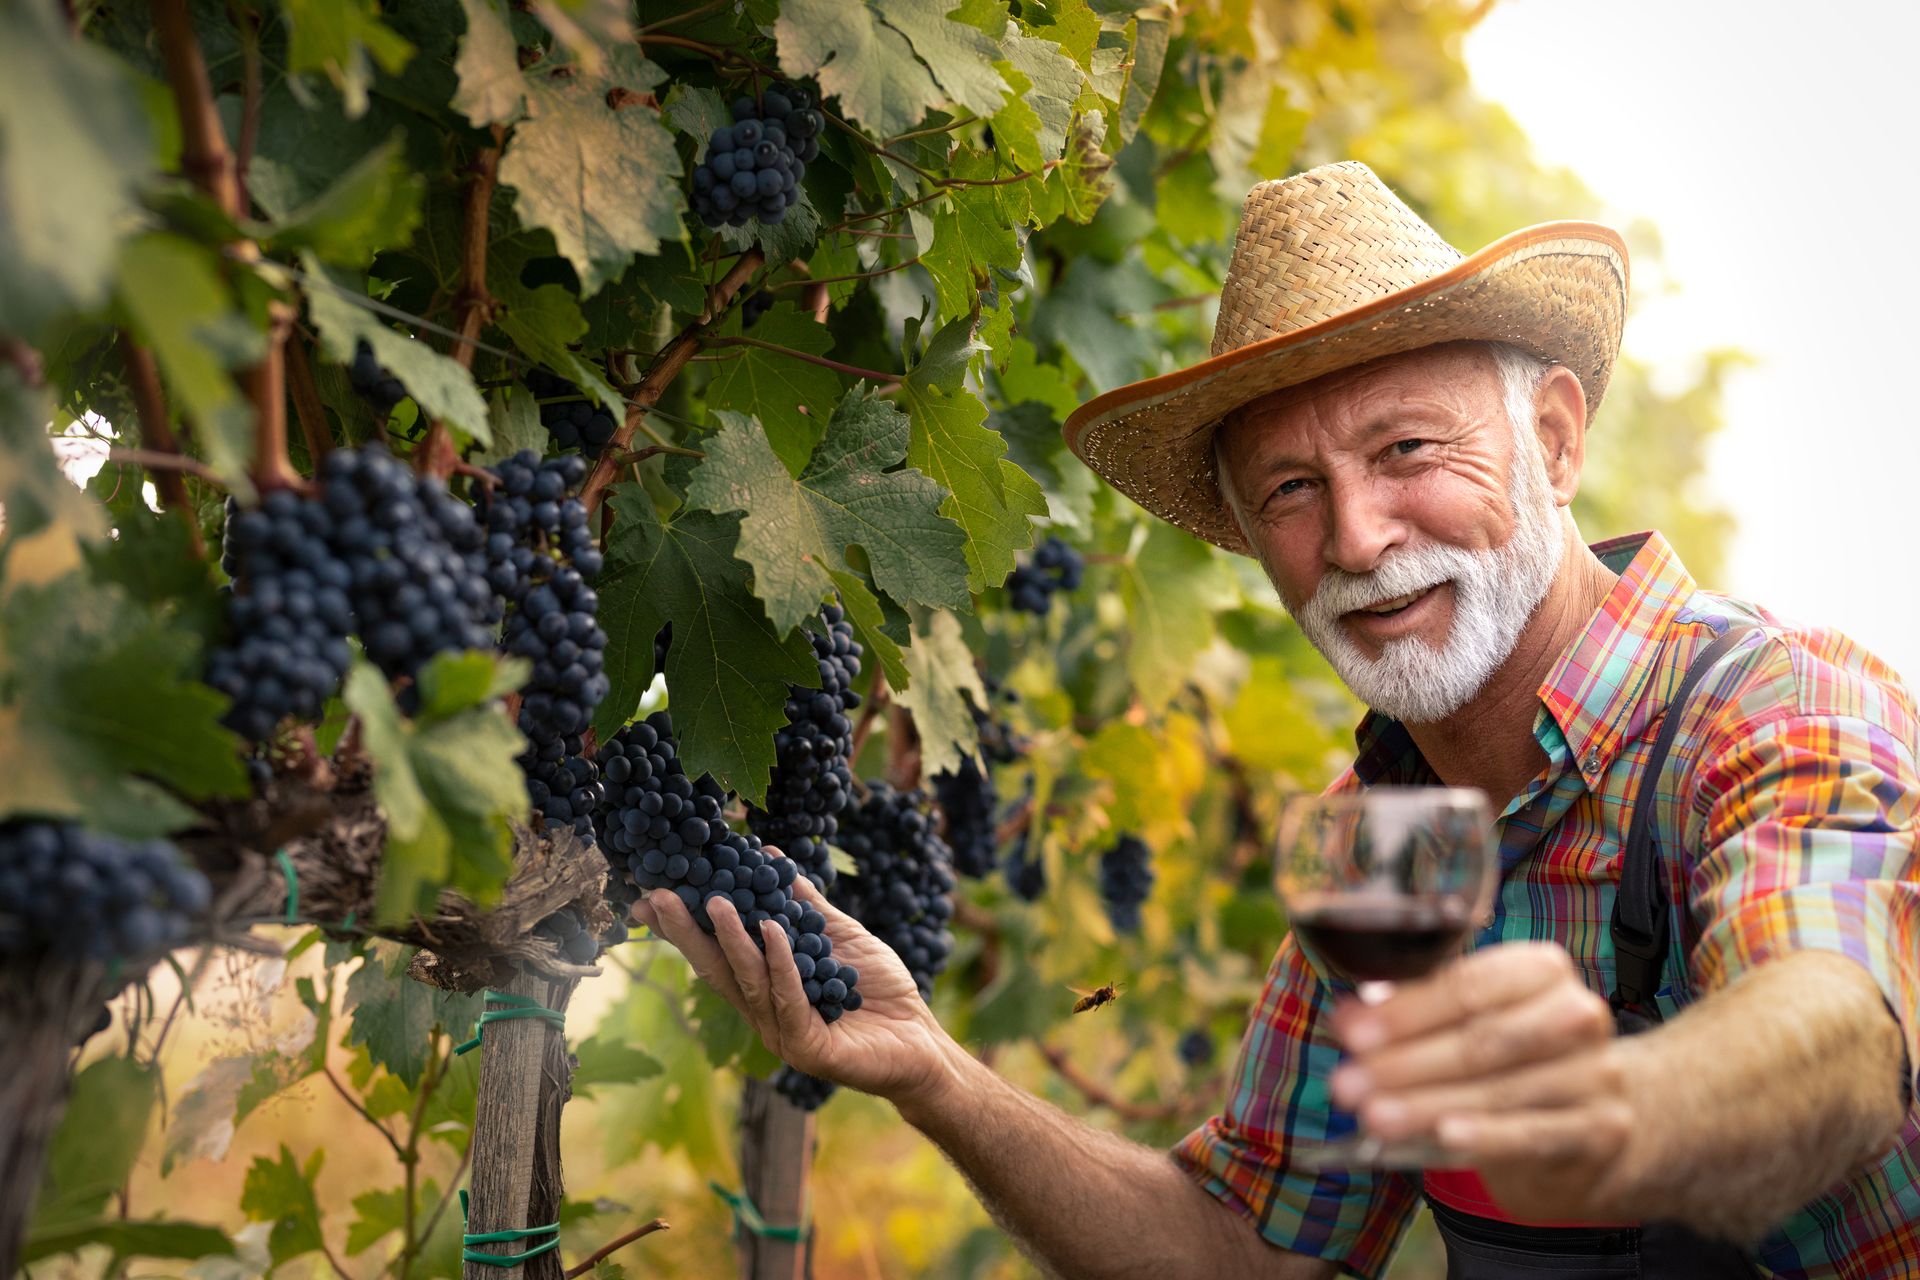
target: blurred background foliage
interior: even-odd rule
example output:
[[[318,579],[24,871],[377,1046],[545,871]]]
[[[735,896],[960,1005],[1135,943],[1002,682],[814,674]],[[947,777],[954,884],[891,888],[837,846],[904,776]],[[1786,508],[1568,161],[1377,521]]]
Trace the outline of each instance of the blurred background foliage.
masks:
[[[1029,747],[997,780],[1012,808],[1002,834],[1045,870],[1045,890],[1028,905],[996,878],[965,884],[959,949],[933,1000],[943,1022],[1011,1079],[1068,1110],[1165,1146],[1217,1109],[1247,1009],[1286,926],[1270,891],[1264,833],[1280,792],[1324,784],[1345,762],[1358,709],[1278,608],[1258,570],[1155,523],[1084,470],[1059,444],[1058,421],[1092,392],[1186,365],[1205,355],[1241,198],[1252,183],[1341,157],[1365,160],[1465,251],[1531,221],[1595,215],[1598,203],[1570,172],[1542,168],[1508,116],[1476,95],[1460,59],[1461,37],[1486,6],[1448,0],[1237,0],[1141,14],[1168,26],[1167,56],[1141,129],[1113,160],[1111,194],[1084,226],[1063,219],[1033,234],[1026,252],[1035,283],[1016,295],[1009,359],[977,385],[1017,462],[1043,484],[1054,526],[1090,556],[1086,584],[1043,619],[1009,609],[996,589],[962,623],[966,645],[1014,700],[1008,713]],[[446,1051],[463,1016],[412,994],[372,956],[352,974],[329,969],[317,944],[282,961],[186,956],[191,1009],[144,1023],[142,1055],[157,1047],[166,1107],[135,1162],[122,1211],[187,1213],[235,1232],[240,1256],[196,1262],[186,1273],[211,1280],[263,1274],[372,1277],[388,1267],[411,1198],[430,1209],[463,1177],[474,1060],[422,1056],[411,1079],[392,1068],[401,1039]],[[627,1275],[722,1276],[730,1213],[707,1184],[739,1185],[731,1126],[741,1081],[745,1031],[663,946],[623,947],[575,999],[568,1032],[584,1063],[566,1119],[569,1258],[657,1214],[673,1225],[615,1256]],[[878,1102],[843,1092],[821,1112],[813,1185],[816,1276],[998,1278],[1031,1274],[939,1155]],[[1624,360],[1593,432],[1577,517],[1588,540],[1659,526],[1703,581],[1721,566],[1731,522],[1695,496],[1731,353],[1720,354],[1689,385],[1654,385],[1639,362]],[[1137,935],[1116,934],[1096,892],[1097,856],[1127,830],[1152,845],[1158,877]],[[920,272],[899,272],[871,290],[886,314],[915,314],[936,286]],[[884,343],[873,311],[854,308],[835,318],[836,356],[861,364],[863,342]],[[414,1274],[454,1274],[458,1210],[442,1212]],[[1430,1237],[1417,1228],[1392,1274],[1409,1280],[1442,1274]],[[1071,988],[1123,983],[1122,999],[1095,1014],[1071,1018]],[[101,1250],[33,1265],[38,1277],[100,1274]],[[882,774],[890,748],[885,729],[869,738],[859,773]],[[143,994],[164,1015],[182,984],[163,971]],[[1628,228],[1642,273],[1660,252],[1653,232]],[[1197,1031],[1212,1058],[1189,1062],[1177,1046]],[[94,1042],[94,1057],[126,1050],[119,1030]],[[647,3],[642,22],[683,6]],[[174,1274],[140,1262],[130,1275]]]

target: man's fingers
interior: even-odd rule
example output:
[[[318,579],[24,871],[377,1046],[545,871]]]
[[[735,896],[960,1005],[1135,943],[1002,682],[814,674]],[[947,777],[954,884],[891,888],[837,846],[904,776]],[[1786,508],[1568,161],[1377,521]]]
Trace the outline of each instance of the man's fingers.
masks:
[[[1411,1038],[1393,1041],[1360,1056],[1344,1070],[1349,1081],[1361,1079],[1367,1092],[1392,1091],[1456,1081],[1468,1081],[1498,1075],[1524,1065],[1562,1057],[1586,1045],[1600,1044],[1612,1037],[1612,1019],[1605,1000],[1570,980],[1537,992],[1513,1004],[1485,1012],[1465,1022]],[[1348,1104],[1357,1096],[1342,1097],[1336,1076],[1336,1100]]]
[[[742,1006],[749,1019],[765,1038],[776,1035],[769,986],[769,978],[766,960],[747,933],[745,924],[729,899],[716,895],[706,908],[715,926],[715,935],[730,967],[743,1002]]]
[[[1518,1003],[1540,991],[1574,976],[1570,957],[1563,947],[1548,943],[1515,943],[1491,947],[1450,963],[1426,979],[1396,984],[1392,995],[1378,1005],[1344,1004],[1335,1011],[1335,1029],[1349,1049],[1361,1051],[1462,1023],[1480,1013]]]
[[[698,976],[731,1003],[751,1016],[730,964],[716,941],[702,930],[677,896],[670,892],[650,896],[648,905],[655,918],[650,926],[686,957]]]
[[[808,1002],[785,931],[770,919],[760,927],[765,941],[773,1017],[778,1027],[782,1046],[791,1051],[805,1050],[824,1027],[816,1011]]]
[[[1336,1086],[1336,1101],[1357,1111],[1367,1132],[1389,1139],[1430,1132],[1446,1117],[1579,1109],[1599,1099],[1619,1096],[1611,1090],[1618,1077],[1603,1050],[1572,1061],[1548,1062],[1475,1080],[1401,1091],[1373,1091],[1357,1103],[1340,1101],[1341,1089]]]
[[[796,877],[791,893],[809,906],[821,912],[827,922],[830,936],[845,937],[844,930],[850,927],[856,929],[860,928],[859,923],[832,904],[806,875]]]
[[[1629,1139],[1632,1120],[1631,1111],[1624,1102],[1569,1109],[1448,1117],[1440,1122],[1437,1133],[1439,1141],[1474,1167],[1517,1160],[1537,1165],[1543,1162],[1603,1161],[1611,1158]]]

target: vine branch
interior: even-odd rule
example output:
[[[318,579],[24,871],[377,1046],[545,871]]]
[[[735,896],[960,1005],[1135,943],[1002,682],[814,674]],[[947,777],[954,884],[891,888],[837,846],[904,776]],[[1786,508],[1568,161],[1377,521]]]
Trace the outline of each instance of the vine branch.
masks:
[[[1119,1097],[1080,1070],[1062,1050],[1036,1038],[1034,1043],[1043,1057],[1059,1076],[1092,1104],[1110,1109],[1126,1121],[1161,1121],[1175,1118],[1193,1109],[1196,1101],[1193,1097],[1182,1097],[1155,1104],[1136,1103]]]
[[[456,362],[471,373],[477,349],[477,338],[492,315],[493,301],[486,287],[489,215],[496,184],[504,134],[503,126],[495,125],[492,130],[493,144],[480,150],[474,160],[465,196],[461,250],[461,286],[456,300],[458,334],[449,353]],[[447,424],[435,417],[415,455],[416,468],[445,480],[453,474],[459,460]]]
[[[187,175],[210,196],[228,217],[239,221],[246,213],[234,160],[215,103],[207,68],[192,26],[185,0],[153,0],[152,9],[157,39],[181,127],[182,166]]]
[[[128,332],[122,330],[120,337],[123,358],[143,441],[150,442],[157,454],[180,457],[179,446],[168,417],[157,366],[150,352],[139,346]],[[195,512],[187,494],[179,468],[147,466],[164,505],[182,519],[188,531],[190,549],[195,559],[205,559],[205,549]]]
[[[140,466],[153,472],[186,473],[213,484],[222,484],[221,477],[206,464],[196,459],[183,455],[154,450],[113,447],[108,452],[109,460]]]
[[[588,1256],[564,1273],[568,1280],[587,1274],[597,1263],[618,1250],[656,1231],[670,1229],[670,1224],[663,1218],[656,1217],[647,1223],[619,1237]]]
[[[886,382],[899,378],[898,374],[867,369],[758,339],[741,336],[713,338],[707,345],[715,347],[753,347],[767,350],[847,375],[876,382]]]
[[[642,429],[647,415],[673,381],[707,339],[712,321],[764,263],[764,254],[758,249],[743,252],[713,289],[706,314],[686,326],[662,348],[628,398],[624,420],[606,446],[583,487],[580,497],[590,516],[597,510],[620,465],[617,458],[629,450],[634,434]]]

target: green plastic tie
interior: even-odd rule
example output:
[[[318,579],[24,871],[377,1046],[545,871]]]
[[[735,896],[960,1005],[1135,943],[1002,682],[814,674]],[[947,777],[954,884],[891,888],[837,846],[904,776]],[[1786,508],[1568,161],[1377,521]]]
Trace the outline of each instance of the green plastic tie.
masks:
[[[463,1234],[462,1260],[498,1267],[510,1267],[557,1249],[560,1243],[558,1233],[561,1225],[557,1222],[548,1226]],[[549,1234],[554,1238],[523,1252],[511,1254],[497,1254],[480,1251],[470,1247],[474,1245],[516,1241]],[[467,1218],[469,1198],[467,1190],[462,1189],[459,1193],[464,1227]]]
[[[275,857],[285,878],[287,886],[287,905],[284,923],[290,926],[298,923],[298,910],[299,890],[296,872],[291,860],[283,846],[276,851]]]
[[[489,990],[482,993],[484,1003],[503,1004],[506,1008],[484,1010],[480,1016],[474,1037],[454,1049],[457,1057],[481,1045],[485,1028],[489,1023],[530,1018],[542,1018],[559,1030],[564,1028],[565,1016],[562,1012],[545,1007],[530,997],[511,993],[500,993]]]
[[[730,1206],[736,1225],[761,1238],[780,1241],[798,1243],[806,1240],[807,1232],[803,1226],[777,1226],[767,1223],[746,1193],[732,1193],[716,1181],[709,1181],[710,1189]]]

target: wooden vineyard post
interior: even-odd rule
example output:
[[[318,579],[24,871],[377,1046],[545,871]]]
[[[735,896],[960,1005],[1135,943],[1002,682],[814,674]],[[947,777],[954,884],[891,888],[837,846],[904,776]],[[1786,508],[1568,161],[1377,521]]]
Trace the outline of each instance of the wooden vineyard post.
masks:
[[[571,1062],[563,1029],[540,1017],[495,1021],[486,1026],[483,1037],[472,1148],[471,1199],[466,1230],[473,1235],[540,1227],[557,1222],[564,1194],[560,1150],[561,1112],[571,1093]],[[464,1280],[562,1280],[565,1270],[557,1248],[514,1266],[502,1267],[469,1261],[463,1264]],[[578,979],[554,977],[522,967],[509,985],[495,991],[527,998],[546,1008],[564,1013]],[[553,1235],[536,1235],[521,1240],[475,1245],[475,1250],[504,1255],[522,1253],[557,1238]]]
[[[748,1078],[743,1091],[740,1115],[740,1165],[744,1195],[767,1225],[778,1227],[800,1226],[803,1234],[799,1241],[755,1233],[737,1218],[735,1231],[743,1280],[803,1280],[811,1275],[811,1227],[808,1188],[816,1141],[815,1117],[783,1099],[770,1081]]]

